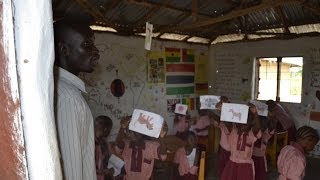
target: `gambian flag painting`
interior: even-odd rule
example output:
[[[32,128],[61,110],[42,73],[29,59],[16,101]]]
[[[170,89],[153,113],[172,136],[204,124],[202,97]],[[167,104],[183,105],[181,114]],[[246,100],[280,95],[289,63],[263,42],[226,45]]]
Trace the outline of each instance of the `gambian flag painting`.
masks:
[[[185,62],[194,62],[195,60],[195,56],[194,49],[182,49],[182,61]]]
[[[171,63],[180,62],[181,60],[180,48],[165,48],[165,53],[166,61],[167,63]]]
[[[193,64],[166,64],[166,94],[169,95],[178,95],[189,94],[193,94],[195,89],[194,84],[194,75],[195,65]]]

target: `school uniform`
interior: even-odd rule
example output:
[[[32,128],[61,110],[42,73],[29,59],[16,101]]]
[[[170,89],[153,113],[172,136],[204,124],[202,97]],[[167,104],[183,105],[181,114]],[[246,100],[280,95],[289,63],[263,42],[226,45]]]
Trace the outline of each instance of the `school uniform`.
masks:
[[[96,166],[96,170],[101,170],[108,169],[108,165],[109,159],[111,156],[113,154],[119,157],[120,157],[116,152],[114,148],[111,144],[107,142],[105,143],[105,147],[102,147],[102,144],[97,141],[99,140],[95,139],[95,154]],[[114,178],[112,174],[108,175],[98,174],[97,172],[97,180],[115,179],[122,179],[120,175]]]
[[[277,163],[279,175],[278,180],[301,180],[304,178],[305,174],[306,163],[306,159],[304,155],[304,151],[302,147],[298,144],[294,142],[290,145],[288,145],[283,148],[280,153],[278,159]]]
[[[209,130],[201,130],[207,128],[210,126],[210,120],[208,116],[200,116],[197,120],[195,125],[193,127],[194,131],[198,138],[198,143],[204,146],[204,152],[207,148],[208,144],[208,138]],[[202,131],[198,131],[195,129],[198,129]]]
[[[185,138],[188,133],[189,127],[189,123],[186,118],[187,117],[184,117],[182,118],[175,124],[176,134],[177,137],[184,140]]]
[[[223,122],[217,123],[219,122],[215,122],[214,125],[214,126],[219,128],[221,132],[220,140],[219,145],[217,161],[217,176],[220,177],[221,177],[223,171],[225,166],[229,160],[230,154],[230,149],[229,137],[230,133],[227,127],[226,126]]]
[[[126,170],[125,180],[149,180],[150,178],[151,177],[155,159],[159,159],[158,150],[160,144],[156,142],[150,141],[144,141],[143,145],[137,146],[132,142],[126,142],[123,152],[123,156],[125,164],[125,172]]]
[[[275,130],[271,131],[268,129],[266,129],[262,134],[261,138],[257,140],[254,144],[252,159],[253,159],[255,167],[255,179],[258,180],[267,180],[267,164],[266,157],[265,155],[268,141],[273,135]]]
[[[198,166],[195,166],[194,163],[196,156],[197,151],[195,147],[193,150],[194,151],[189,154],[191,155],[187,155],[185,148],[186,147],[181,147],[176,151],[174,159],[174,163],[178,164],[178,166],[179,176],[175,178],[178,180],[197,180],[198,178]],[[192,160],[193,158],[193,162]]]
[[[255,135],[251,129],[249,132],[241,132],[243,133],[238,132],[237,128],[233,128],[229,136],[229,141],[231,150],[231,154],[229,160],[226,165],[221,176],[221,180],[254,180],[255,176],[254,167],[254,163],[252,159],[252,157],[253,147],[256,140],[261,137],[261,131],[260,131]]]

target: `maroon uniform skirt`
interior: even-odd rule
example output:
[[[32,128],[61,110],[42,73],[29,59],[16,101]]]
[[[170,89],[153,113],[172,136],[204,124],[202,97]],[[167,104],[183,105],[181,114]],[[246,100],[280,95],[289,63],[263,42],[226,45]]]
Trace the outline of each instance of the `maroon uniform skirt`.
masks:
[[[254,160],[255,170],[255,180],[267,180],[266,164],[265,159],[264,157],[254,156],[252,156],[253,162]]]
[[[217,176],[220,177],[221,177],[223,171],[226,165],[229,160],[230,154],[231,153],[220,146],[219,147],[218,151],[217,164]]]
[[[253,174],[252,164],[248,163],[236,163],[230,160],[229,160],[225,167],[220,179],[221,180],[252,180],[254,179]]]

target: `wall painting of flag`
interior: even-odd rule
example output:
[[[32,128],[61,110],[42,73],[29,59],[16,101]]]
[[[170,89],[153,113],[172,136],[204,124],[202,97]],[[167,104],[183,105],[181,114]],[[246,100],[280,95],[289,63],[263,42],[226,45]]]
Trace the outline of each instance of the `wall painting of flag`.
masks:
[[[194,64],[167,64],[166,67],[166,84],[167,88],[166,89],[167,95],[174,95],[193,94],[194,92],[194,68],[195,68]]]
[[[180,62],[181,60],[180,48],[165,48],[165,50],[166,62],[169,63]]]
[[[194,62],[195,60],[195,54],[194,49],[182,49],[182,61],[185,62]]]

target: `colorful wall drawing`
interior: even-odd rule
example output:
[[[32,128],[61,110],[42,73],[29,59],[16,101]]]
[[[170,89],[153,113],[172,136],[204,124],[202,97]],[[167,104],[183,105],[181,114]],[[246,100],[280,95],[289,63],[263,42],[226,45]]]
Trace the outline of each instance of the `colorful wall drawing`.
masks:
[[[151,51],[147,53],[148,67],[148,73],[147,77],[148,79],[148,83],[164,83],[165,81],[165,64],[164,53],[162,52],[155,52]]]

